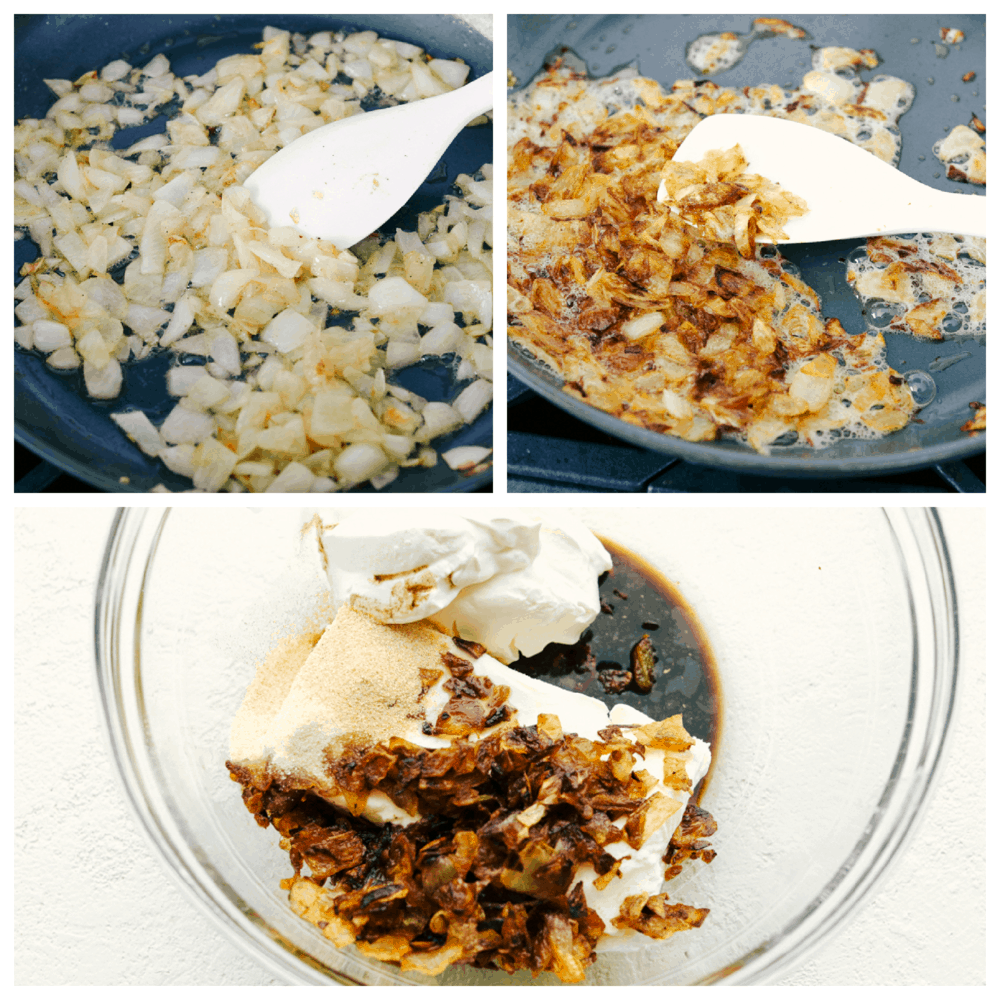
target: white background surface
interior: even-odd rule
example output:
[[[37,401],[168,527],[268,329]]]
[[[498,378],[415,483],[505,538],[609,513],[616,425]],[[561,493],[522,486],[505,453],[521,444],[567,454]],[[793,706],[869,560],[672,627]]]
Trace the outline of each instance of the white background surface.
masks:
[[[278,985],[225,938],[165,872],[133,820],[112,767],[98,712],[93,660],[93,597],[111,510],[17,509],[15,519],[15,973],[17,985]],[[957,584],[961,634],[961,685],[953,739],[930,807],[906,852],[845,930],[800,968],[778,982],[789,985],[976,985],[984,982],[985,944],[985,513],[978,508],[942,511]]]

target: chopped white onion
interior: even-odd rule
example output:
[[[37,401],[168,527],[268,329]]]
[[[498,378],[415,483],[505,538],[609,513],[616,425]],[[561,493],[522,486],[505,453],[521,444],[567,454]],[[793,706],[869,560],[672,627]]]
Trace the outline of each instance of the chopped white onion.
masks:
[[[315,479],[314,474],[302,464],[293,461],[289,463],[267,488],[264,492],[309,492]]]
[[[421,338],[420,350],[423,355],[439,355],[456,352],[462,340],[462,330],[452,322],[445,322],[433,328]]]
[[[177,474],[191,478],[194,474],[194,468],[193,459],[195,447],[193,444],[182,444],[172,447],[166,447],[161,450],[159,457],[169,469]]]
[[[175,396],[186,396],[192,387],[206,374],[205,366],[178,366],[168,369],[166,378],[168,393]]]
[[[191,459],[194,472],[192,479],[195,487],[208,492],[217,492],[227,483],[236,463],[236,455],[212,437],[200,443],[195,449]]]
[[[389,368],[399,368],[408,366],[419,360],[423,352],[420,343],[408,343],[393,339],[387,346],[386,357],[386,363]]]
[[[163,449],[164,445],[160,432],[152,423],[147,415],[141,411],[131,411],[125,413],[111,414],[111,418],[139,447],[144,453],[153,457],[158,456]]]
[[[113,399],[119,394],[122,383],[122,371],[120,363],[114,359],[110,359],[106,364],[99,368],[89,362],[85,361],[83,366],[85,383],[89,396],[100,399]]]
[[[186,296],[176,303],[166,328],[160,338],[160,346],[168,346],[188,332],[194,320],[194,300]]]
[[[172,410],[161,426],[160,430],[165,441],[171,444],[197,444],[212,435],[215,429],[215,423],[210,415],[187,408],[181,403]]]
[[[270,321],[264,329],[261,338],[264,342],[272,344],[276,349],[283,353],[291,352],[302,345],[309,334],[315,330],[311,322],[299,313],[290,308],[281,312]]]
[[[364,443],[349,444],[339,455],[335,461],[334,466],[338,479],[353,484],[364,482],[384,469],[388,460],[383,450],[375,445]]]
[[[69,329],[65,325],[47,320],[38,320],[33,325],[33,335],[34,345],[36,349],[46,352],[54,351],[60,348],[72,346],[72,339]]]
[[[47,363],[52,367],[59,370],[68,370],[78,368],[81,363],[80,357],[72,347],[65,347],[57,350],[48,356]]]
[[[427,303],[427,299],[413,288],[401,277],[388,277],[377,282],[369,289],[368,299],[373,312],[377,314],[385,314],[413,308],[423,310]]]
[[[481,463],[492,453],[492,449],[479,446],[460,446],[441,453],[441,458],[454,470],[468,471]]]
[[[428,442],[439,436],[450,432],[461,426],[463,422],[463,418],[457,410],[448,404],[441,402],[428,402],[422,411],[423,425],[416,435],[416,440],[423,443]]]
[[[480,379],[470,385],[463,390],[453,404],[454,409],[458,412],[466,423],[471,423],[486,406],[491,402],[493,395],[493,388],[490,382]]]

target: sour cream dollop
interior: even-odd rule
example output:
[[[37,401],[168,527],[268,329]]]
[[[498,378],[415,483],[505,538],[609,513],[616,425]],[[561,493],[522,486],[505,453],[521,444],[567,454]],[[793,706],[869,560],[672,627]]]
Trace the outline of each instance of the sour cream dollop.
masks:
[[[512,511],[475,513],[425,509],[408,511],[359,511],[319,535],[335,606],[346,604],[385,624],[399,624],[428,619],[452,635],[480,643],[502,663],[540,652],[548,643],[575,643],[600,612],[597,578],[612,567],[610,556],[595,536],[581,523],[565,515],[556,520]]]

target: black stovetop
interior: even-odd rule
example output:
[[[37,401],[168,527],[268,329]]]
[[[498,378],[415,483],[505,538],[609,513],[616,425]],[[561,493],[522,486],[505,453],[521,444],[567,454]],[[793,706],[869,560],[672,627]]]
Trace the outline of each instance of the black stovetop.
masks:
[[[985,493],[985,454],[908,472],[876,477],[846,477],[821,480],[750,475],[686,462],[658,452],[644,450],[619,441],[574,418],[508,375],[508,491],[512,493],[553,492],[778,492]]]

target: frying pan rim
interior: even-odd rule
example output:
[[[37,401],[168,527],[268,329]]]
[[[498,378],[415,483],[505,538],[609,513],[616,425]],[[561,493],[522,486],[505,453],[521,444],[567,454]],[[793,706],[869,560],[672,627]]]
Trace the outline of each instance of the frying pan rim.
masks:
[[[984,435],[943,442],[896,454],[824,460],[790,456],[762,455],[747,448],[745,452],[721,448],[715,443],[688,442],[680,438],[633,425],[571,396],[530,370],[508,344],[507,364],[509,373],[550,402],[577,418],[629,445],[673,456],[695,464],[766,476],[789,475],[804,478],[830,478],[834,476],[859,476],[910,471],[949,461],[965,459],[984,451],[986,444]]]

